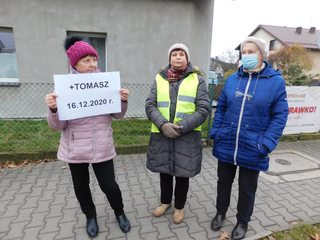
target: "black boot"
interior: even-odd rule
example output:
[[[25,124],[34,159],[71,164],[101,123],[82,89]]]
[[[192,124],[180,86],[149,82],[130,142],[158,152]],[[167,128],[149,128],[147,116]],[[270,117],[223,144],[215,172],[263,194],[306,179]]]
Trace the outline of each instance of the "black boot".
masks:
[[[220,214],[222,213],[217,212],[211,223],[211,229],[214,231],[218,231],[222,226],[225,218],[225,214]]]
[[[93,218],[88,218],[87,220],[86,231],[89,236],[93,238],[97,236],[99,232],[99,228],[98,226],[96,217],[91,217]]]
[[[231,238],[231,240],[239,240],[244,238],[248,228],[248,224],[246,223],[240,223],[238,222],[232,231]]]
[[[126,233],[130,231],[131,226],[129,221],[124,213],[118,216],[116,216],[116,218],[119,224],[119,226],[122,231],[122,232]]]

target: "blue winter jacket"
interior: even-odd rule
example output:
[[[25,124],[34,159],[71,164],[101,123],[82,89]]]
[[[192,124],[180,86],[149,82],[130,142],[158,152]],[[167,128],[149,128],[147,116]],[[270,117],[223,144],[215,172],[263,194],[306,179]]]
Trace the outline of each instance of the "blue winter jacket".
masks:
[[[279,72],[275,71],[267,62],[264,62],[265,66],[260,72],[248,73],[243,71],[242,67],[227,79],[223,90],[219,98],[212,128],[210,132],[210,137],[214,139],[213,155],[220,161],[255,170],[267,171],[269,166],[269,160],[268,153],[274,150],[286,124],[288,113],[288,107],[285,83]]]

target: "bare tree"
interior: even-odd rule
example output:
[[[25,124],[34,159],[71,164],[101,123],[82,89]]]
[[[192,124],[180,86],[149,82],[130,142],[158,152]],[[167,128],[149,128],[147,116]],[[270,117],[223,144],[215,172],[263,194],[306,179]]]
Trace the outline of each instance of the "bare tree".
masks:
[[[231,63],[233,64],[237,63],[239,59],[239,55],[238,51],[232,50],[228,50],[224,52],[219,57],[219,59],[227,63]]]

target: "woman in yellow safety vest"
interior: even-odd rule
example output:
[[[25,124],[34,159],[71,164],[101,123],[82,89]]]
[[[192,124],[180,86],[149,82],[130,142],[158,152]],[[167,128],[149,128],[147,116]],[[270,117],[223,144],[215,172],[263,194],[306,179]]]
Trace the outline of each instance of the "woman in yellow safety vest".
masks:
[[[207,119],[210,109],[209,98],[205,81],[192,66],[188,49],[183,43],[176,43],[170,47],[168,53],[169,63],[167,67],[162,70],[157,74],[149,95],[146,101],[146,113],[148,117],[152,122],[150,140],[147,155],[147,168],[153,172],[160,172],[160,182],[161,194],[160,205],[154,210],[153,214],[156,218],[162,216],[170,208],[174,190],[174,209],[172,219],[174,223],[178,224],[182,222],[184,218],[184,208],[189,187],[189,178],[198,174],[201,169],[202,154],[201,135],[201,124]],[[175,176],[175,188],[173,188],[173,179]]]

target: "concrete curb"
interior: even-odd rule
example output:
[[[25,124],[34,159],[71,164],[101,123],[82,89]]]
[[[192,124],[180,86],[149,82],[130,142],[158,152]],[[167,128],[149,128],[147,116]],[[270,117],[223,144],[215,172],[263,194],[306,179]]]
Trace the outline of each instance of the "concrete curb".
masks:
[[[305,133],[295,134],[283,135],[280,140],[281,141],[294,141],[311,140],[319,140],[320,138],[320,132],[316,133]]]
[[[255,240],[260,239],[267,236],[271,235],[273,232],[269,231],[265,231],[260,233],[259,233],[249,237],[247,237],[243,240]]]
[[[0,162],[10,161],[17,162],[23,161],[26,160],[35,160],[52,159],[56,159],[57,157],[57,152],[55,151],[50,151],[46,152],[24,152],[16,153],[18,152],[13,153],[9,152],[0,153]],[[129,146],[116,146],[116,150],[118,154],[133,154],[146,153],[148,145],[131,145]]]

